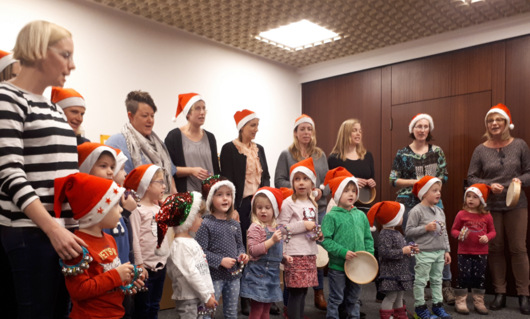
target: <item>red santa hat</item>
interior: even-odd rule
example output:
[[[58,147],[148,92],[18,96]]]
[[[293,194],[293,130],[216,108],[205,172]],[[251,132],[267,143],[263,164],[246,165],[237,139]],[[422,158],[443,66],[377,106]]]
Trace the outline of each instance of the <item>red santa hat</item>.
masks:
[[[58,105],[63,109],[74,106],[78,106],[86,108],[86,104],[83,96],[73,89],[69,88],[54,87],[52,88],[51,101]]]
[[[487,127],[487,119],[489,115],[493,113],[497,113],[501,115],[506,121],[509,125],[508,125],[510,130],[514,130],[514,123],[513,125],[511,114],[507,106],[503,104],[500,103],[490,108],[485,117],[485,123]]]
[[[421,200],[425,194],[430,188],[433,185],[438,182],[442,183],[441,182],[441,180],[435,177],[431,176],[425,176],[422,178],[413,185],[412,193],[415,195]]]
[[[180,94],[178,97],[178,103],[175,118],[174,116],[173,121],[177,121],[176,120],[180,114],[184,114],[186,116],[189,112],[192,106],[197,102],[201,100],[205,101],[204,100],[199,94],[195,93],[188,93],[184,94]]]
[[[255,193],[251,201],[251,204],[253,207],[255,199],[258,194],[264,194],[268,198],[272,205],[274,213],[274,217],[277,218],[281,210],[281,206],[283,202],[284,198],[284,193],[280,189],[269,187],[262,187]]]
[[[478,183],[472,185],[466,189],[464,196],[464,202],[468,192],[472,192],[476,194],[479,197],[480,201],[483,205],[485,208],[487,205],[487,200],[491,187],[485,184]]]
[[[0,51],[0,72],[1,72],[7,67],[13,63],[17,62],[17,60],[13,58],[13,54],[12,53],[1,50]]]
[[[312,157],[308,157],[310,158],[305,159],[294,164],[290,167],[290,181],[291,185],[293,185],[293,181],[294,175],[298,172],[300,172],[304,174],[310,178],[313,183],[313,185],[316,185],[316,172],[314,167],[314,163]]]
[[[342,167],[338,167],[328,171],[324,181],[324,185],[329,185],[333,198],[336,203],[339,203],[340,198],[344,190],[348,183],[353,182],[357,189],[357,195],[359,189],[358,185],[357,180],[348,170]]]
[[[255,112],[251,111],[247,109],[242,109],[244,110],[238,111],[234,114],[234,117],[238,131],[242,129],[245,125],[245,124],[254,119],[258,118]]]
[[[77,173],[55,179],[54,186],[54,209],[57,219],[61,216],[62,207],[65,200],[68,200],[73,213],[73,218],[79,221],[80,228],[86,228],[95,225],[100,222],[113,207],[118,204],[125,189],[119,186],[111,180],[83,173]]]
[[[143,198],[147,189],[149,186],[154,176],[159,169],[162,169],[158,166],[153,164],[144,164],[137,167],[130,172],[128,174],[124,182],[124,186],[126,189],[130,189],[134,190],[137,194],[139,198]]]
[[[308,123],[315,127],[314,122],[312,119],[312,118],[305,114],[302,114],[301,116],[296,119],[294,125],[294,129],[296,129],[298,125],[302,124],[303,123]]]
[[[211,209],[212,200],[215,193],[220,187],[225,186],[229,187],[232,192],[232,208],[234,205],[236,193],[234,184],[224,177],[217,175],[213,175],[202,181],[202,194],[203,198],[206,198],[206,207],[208,210]]]
[[[117,176],[121,169],[127,161],[128,159],[124,153],[119,149],[117,148],[111,147],[116,153],[116,161],[115,168],[113,174],[115,176]]]
[[[434,129],[434,123],[432,117],[429,115],[424,113],[420,113],[415,116],[414,116],[409,124],[409,133],[412,133],[415,125],[418,121],[424,119],[428,120],[430,128],[429,127],[430,131],[433,131]]]
[[[405,209],[404,205],[400,203],[393,201],[382,201],[372,206],[368,212],[367,215],[372,231],[375,231],[374,221],[376,220],[380,225],[390,227],[397,226],[401,220],[403,216]]]
[[[106,151],[110,153],[113,158],[116,159],[116,151],[112,148],[106,145],[99,143],[90,142],[86,142],[77,146],[78,154],[78,163],[80,172],[89,174],[93,166],[100,157],[102,153]]]
[[[186,192],[184,193],[178,193],[168,196],[162,205],[159,212],[156,214],[155,219],[157,223],[157,234],[158,240],[156,249],[159,249],[164,239],[168,229],[168,227],[175,227],[175,232],[186,232],[193,224],[197,216],[201,213],[200,208],[202,199],[202,195],[198,192]]]

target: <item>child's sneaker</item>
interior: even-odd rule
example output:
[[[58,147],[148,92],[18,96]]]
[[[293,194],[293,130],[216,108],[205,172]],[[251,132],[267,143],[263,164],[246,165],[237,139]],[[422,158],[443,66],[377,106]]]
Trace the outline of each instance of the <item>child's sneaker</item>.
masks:
[[[422,306],[415,307],[415,311],[414,318],[417,319],[439,319],[439,317],[435,315],[430,312],[426,305],[422,305]]]
[[[447,313],[444,309],[443,307],[443,303],[439,302],[441,303],[433,304],[432,308],[432,312],[440,318],[445,319],[452,319],[452,316]]]

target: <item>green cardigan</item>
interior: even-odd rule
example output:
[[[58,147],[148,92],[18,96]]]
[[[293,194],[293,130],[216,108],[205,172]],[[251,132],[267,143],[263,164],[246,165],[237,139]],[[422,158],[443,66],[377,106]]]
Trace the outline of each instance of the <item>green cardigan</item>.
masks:
[[[348,211],[335,205],[325,216],[321,225],[324,238],[322,245],[328,252],[329,256],[329,268],[340,271],[344,271],[345,256],[348,251],[366,251],[372,254],[374,253],[374,243],[367,217],[363,212],[355,207]]]

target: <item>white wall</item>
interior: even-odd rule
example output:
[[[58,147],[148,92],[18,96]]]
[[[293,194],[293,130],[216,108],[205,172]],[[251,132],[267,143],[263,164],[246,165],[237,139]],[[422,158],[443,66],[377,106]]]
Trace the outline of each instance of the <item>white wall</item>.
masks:
[[[99,141],[99,134],[116,134],[127,120],[124,102],[127,93],[132,90],[141,89],[150,92],[159,110],[156,114],[155,131],[163,140],[170,130],[185,123],[181,118],[175,124],[171,120],[175,114],[178,93],[197,92],[205,97],[208,113],[204,128],[216,134],[219,152],[223,144],[237,137],[233,114],[238,110],[246,108],[256,111],[260,118],[260,130],[255,141],[265,147],[270,172],[273,177],[278,155],[292,142],[292,124],[301,111],[301,89],[295,70],[237,50],[215,44],[198,37],[155,23],[83,1],[49,0],[0,0],[0,48],[7,51],[13,48],[18,31],[29,21],[40,19],[52,21],[69,29],[73,34],[75,48],[74,59],[77,67],[67,80],[65,87],[75,88],[86,98],[87,108],[84,125],[87,137],[93,141]],[[49,96],[49,89],[44,93]]]

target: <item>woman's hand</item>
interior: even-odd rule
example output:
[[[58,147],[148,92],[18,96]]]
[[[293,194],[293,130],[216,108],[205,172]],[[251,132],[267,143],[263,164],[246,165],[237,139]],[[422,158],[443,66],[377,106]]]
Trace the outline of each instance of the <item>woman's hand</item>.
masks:
[[[55,250],[58,254],[61,259],[66,260],[74,259],[75,258],[82,254],[82,250],[81,245],[87,247],[89,246],[80,238],[65,228],[58,224],[51,231],[46,233],[51,243]]]
[[[518,183],[522,185],[522,181],[518,178],[516,177],[512,179],[512,182]]]
[[[205,180],[207,177],[208,179],[209,174],[208,170],[204,169],[200,167],[194,167],[192,168],[191,169],[191,174],[200,180]]]
[[[357,179],[357,183],[359,187],[359,188],[363,188],[367,185],[367,181],[366,179],[358,178]]]
[[[496,183],[494,183],[490,185],[492,192],[492,193],[497,194],[503,193],[502,192],[504,188],[504,186],[501,186],[503,185]]]
[[[372,188],[376,187],[376,183],[373,179],[369,178],[371,179],[365,180],[367,181],[367,185],[371,188]]]
[[[222,259],[221,264],[224,268],[229,269],[233,267],[237,261],[236,260],[236,259],[228,257],[226,257]]]

